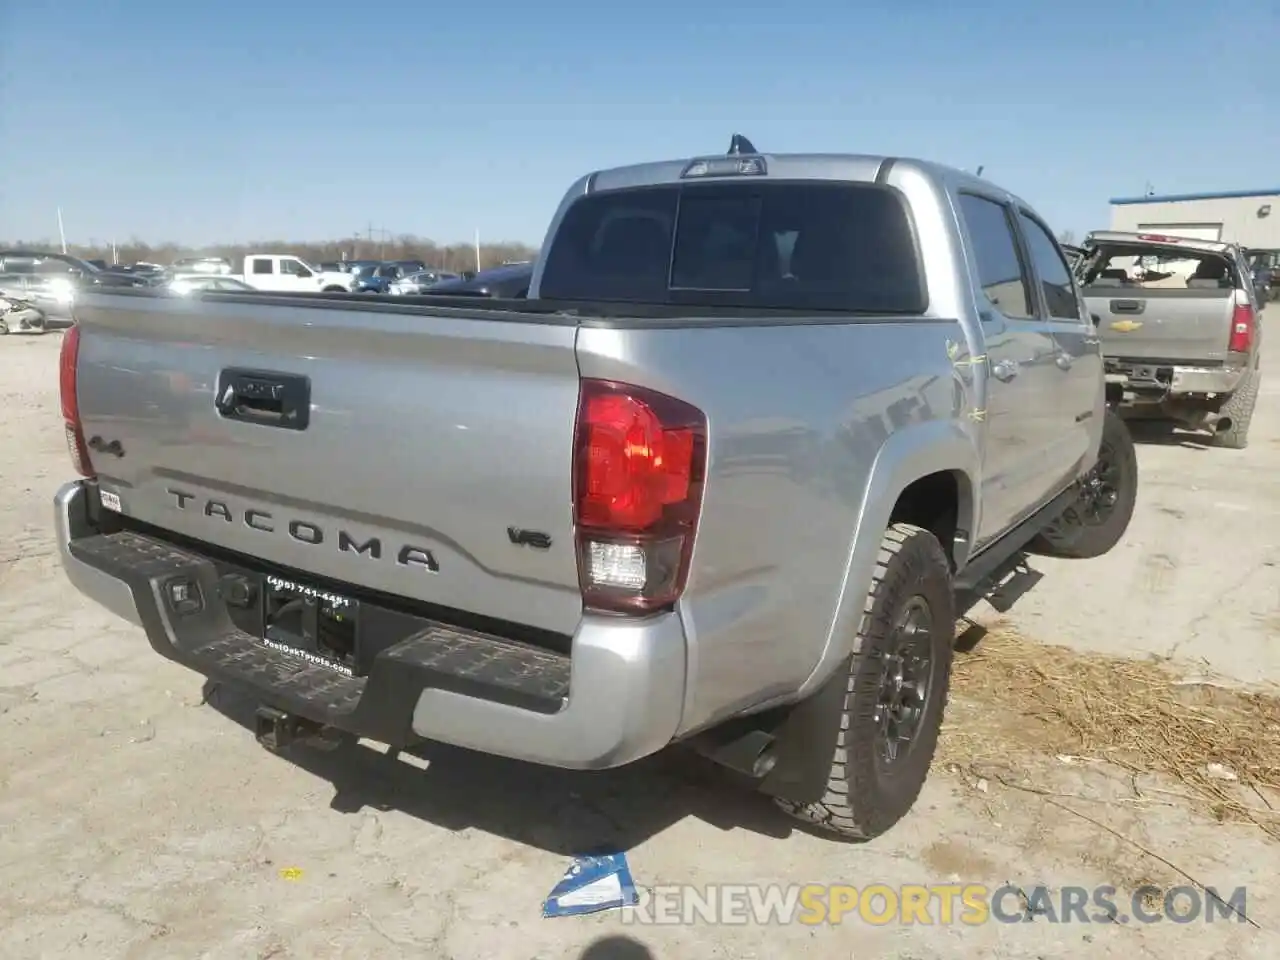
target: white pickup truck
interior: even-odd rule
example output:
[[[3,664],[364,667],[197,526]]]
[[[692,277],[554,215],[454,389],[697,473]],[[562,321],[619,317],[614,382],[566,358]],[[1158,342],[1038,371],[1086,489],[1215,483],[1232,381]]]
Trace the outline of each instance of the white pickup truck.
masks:
[[[296,256],[271,254],[250,254],[244,258],[242,273],[233,276],[257,290],[288,292],[351,292],[352,278],[347,273],[336,271],[323,271]]]

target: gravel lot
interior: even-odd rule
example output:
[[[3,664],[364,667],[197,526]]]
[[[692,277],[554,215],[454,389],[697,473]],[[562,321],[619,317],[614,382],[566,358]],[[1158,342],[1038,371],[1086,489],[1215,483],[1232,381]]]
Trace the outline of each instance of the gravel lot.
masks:
[[[972,778],[942,762],[912,816],[870,845],[845,845],[798,831],[761,799],[732,790],[713,772],[672,755],[606,775],[566,775],[439,747],[414,758],[390,756],[364,745],[272,756],[243,727],[247,704],[223,689],[206,696],[200,677],[154,656],[140,632],[81,600],[62,579],[50,534],[51,494],[70,474],[59,418],[56,367],[59,335],[0,338],[0,470],[10,494],[0,502],[0,871],[0,955],[9,958],[396,958],[727,957],[1079,957],[1277,957],[1280,926],[1280,849],[1253,826],[1221,825],[1178,802],[1122,802],[1115,778],[1045,758],[1018,758],[1026,782],[1057,796],[1093,796],[1093,802],[1060,800]],[[1168,657],[1190,675],[1208,671],[1249,684],[1280,680],[1280,375],[1266,380],[1248,451],[1207,450],[1183,437],[1154,437],[1140,448],[1142,487],[1130,536],[1111,556],[1092,562],[1032,561],[1045,578],[1002,619],[1024,636],[1092,651]],[[637,926],[614,914],[544,921],[539,904],[574,856],[603,842],[623,845],[638,884],[967,882],[1094,886],[1186,883],[1176,870],[1223,890],[1248,885],[1251,925],[1239,923],[914,925],[756,926]],[[1116,835],[1132,838],[1167,863],[1142,852]],[[611,936],[635,943],[600,947]]]

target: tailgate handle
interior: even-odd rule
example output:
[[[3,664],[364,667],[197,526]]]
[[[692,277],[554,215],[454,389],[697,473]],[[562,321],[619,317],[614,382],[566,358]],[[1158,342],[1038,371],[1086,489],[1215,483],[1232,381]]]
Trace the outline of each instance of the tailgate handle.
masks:
[[[1113,313],[1125,313],[1140,314],[1145,311],[1145,300],[1119,299],[1110,301],[1110,307]]]
[[[310,382],[306,376],[274,372],[229,368],[221,372],[215,404],[222,417],[243,422],[292,430],[306,430],[309,421],[310,403]]]

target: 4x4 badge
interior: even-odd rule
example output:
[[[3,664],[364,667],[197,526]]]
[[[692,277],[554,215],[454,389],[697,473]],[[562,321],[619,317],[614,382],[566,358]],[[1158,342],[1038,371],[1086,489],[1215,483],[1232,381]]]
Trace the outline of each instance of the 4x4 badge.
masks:
[[[529,546],[539,550],[545,550],[550,548],[552,544],[552,538],[546,533],[509,526],[507,532],[510,541],[513,545],[524,546]]]

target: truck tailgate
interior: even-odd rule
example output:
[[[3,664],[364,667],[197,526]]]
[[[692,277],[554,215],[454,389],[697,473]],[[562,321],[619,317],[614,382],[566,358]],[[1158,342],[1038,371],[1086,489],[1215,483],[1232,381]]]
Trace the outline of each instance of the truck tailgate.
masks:
[[[1083,290],[1090,313],[1101,317],[1099,329],[1106,357],[1194,363],[1223,361],[1226,356],[1235,301],[1232,289],[1168,289],[1095,285]]]
[[[99,296],[77,307],[81,328],[77,389],[85,434],[101,447],[118,441],[120,454],[91,453],[104,490],[118,494],[124,515],[303,574],[569,634],[581,616],[571,509],[572,442],[578,398],[574,324],[555,321],[473,319],[454,309],[432,314],[370,310],[335,301],[305,306],[256,298],[214,298],[189,302],[153,297]]]

